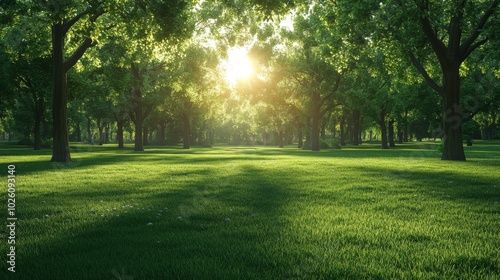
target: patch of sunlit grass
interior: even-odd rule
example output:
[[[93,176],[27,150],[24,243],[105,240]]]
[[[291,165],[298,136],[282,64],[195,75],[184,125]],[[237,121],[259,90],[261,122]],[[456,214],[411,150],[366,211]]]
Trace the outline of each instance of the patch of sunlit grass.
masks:
[[[0,160],[1,166],[16,164],[18,229],[18,268],[15,274],[0,273],[11,279],[123,279],[128,276],[137,279],[343,279],[429,279],[495,279],[500,277],[499,235],[500,185],[498,174],[500,144],[493,142],[467,147],[468,162],[441,161],[432,144],[406,144],[392,150],[380,150],[375,144],[316,153],[294,149],[219,147],[186,151],[175,147],[151,147],[142,153],[105,146],[73,145],[73,162],[69,164],[50,164],[50,152],[8,146]]]

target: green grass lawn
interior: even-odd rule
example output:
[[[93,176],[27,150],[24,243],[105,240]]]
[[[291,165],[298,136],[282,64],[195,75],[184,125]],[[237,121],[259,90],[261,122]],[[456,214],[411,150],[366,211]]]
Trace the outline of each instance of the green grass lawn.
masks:
[[[149,147],[142,153],[134,152],[131,147],[120,151],[113,146],[72,145],[73,162],[69,164],[49,163],[51,151],[0,144],[2,219],[7,225],[7,165],[16,165],[16,214],[18,218],[16,232],[16,273],[7,272],[7,227],[1,229],[1,279],[333,279],[500,279],[500,142],[478,142],[472,147],[466,147],[467,162],[441,161],[433,143],[405,144],[391,150],[381,150],[374,145],[316,152],[302,151],[295,148],[229,147],[199,148],[184,150],[177,147]]]

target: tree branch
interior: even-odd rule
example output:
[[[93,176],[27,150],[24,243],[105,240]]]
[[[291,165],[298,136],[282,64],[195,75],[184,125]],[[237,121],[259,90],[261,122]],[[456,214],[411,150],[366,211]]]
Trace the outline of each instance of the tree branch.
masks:
[[[420,16],[420,22],[422,29],[424,33],[428,39],[433,49],[441,63],[442,64],[446,63],[446,47],[444,43],[438,38],[437,34],[434,30],[427,15],[428,11],[428,1],[424,0],[419,3],[416,0],[415,2],[421,13]]]
[[[133,123],[135,124],[136,122],[135,114],[131,111],[129,112],[129,116]]]
[[[320,116],[321,118],[328,112],[340,104],[336,104],[332,102],[333,103],[330,103],[327,107],[320,111]]]
[[[62,34],[65,35],[73,25],[81,19],[81,18],[89,13],[89,10],[86,10],[78,14],[72,18],[68,21],[65,21],[62,25]]]
[[[422,65],[416,58],[413,52],[409,52],[409,56],[411,60],[414,65],[424,78],[427,83],[436,91],[442,96],[444,95],[443,88],[438,85],[428,74],[424,67]]]
[[[480,20],[474,31],[471,35],[460,47],[461,61],[464,61],[467,57],[472,51],[473,50],[479,46],[479,45],[474,48],[470,49],[473,43],[479,36],[483,28],[489,19],[495,11],[500,2],[500,0],[495,0],[491,5],[486,11]]]
[[[133,73],[134,77],[137,81],[141,81],[141,73],[138,67],[135,63],[132,63],[131,65],[131,69]]]
[[[64,62],[64,71],[66,72],[70,70],[77,62],[83,55],[87,49],[96,45],[96,42],[93,42],[90,38],[86,38],[82,44],[79,47],[68,60]]]
[[[335,81],[335,84],[330,94],[324,96],[321,100],[321,104],[324,104],[328,98],[332,95],[334,95],[337,91],[340,85],[340,82],[342,77],[339,73]]]
[[[465,52],[466,53],[461,53],[460,60],[460,62],[462,62],[476,49],[482,45],[483,45],[490,39],[486,37],[486,38],[483,39],[470,46]]]
[[[150,104],[146,106],[146,109],[143,114],[143,119],[146,119],[152,111],[153,110],[153,106],[154,105]]]

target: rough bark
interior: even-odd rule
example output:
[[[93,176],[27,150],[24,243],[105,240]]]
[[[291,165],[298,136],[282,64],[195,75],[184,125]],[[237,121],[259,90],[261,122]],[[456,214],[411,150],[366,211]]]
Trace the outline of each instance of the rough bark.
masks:
[[[444,143],[442,153],[442,160],[455,160],[462,161],[466,160],[463,147],[462,130],[463,113],[460,104],[460,86],[459,65],[458,65],[446,71],[442,82],[446,85],[444,89],[444,107],[443,118],[444,138],[443,136]]]
[[[53,152],[51,160],[53,162],[70,162],[71,160],[69,146],[69,139],[67,121],[67,72],[65,68],[63,51],[64,47],[64,41],[65,33],[63,29],[63,24],[53,24],[52,31],[53,63],[53,108],[52,112],[54,129],[53,127]]]

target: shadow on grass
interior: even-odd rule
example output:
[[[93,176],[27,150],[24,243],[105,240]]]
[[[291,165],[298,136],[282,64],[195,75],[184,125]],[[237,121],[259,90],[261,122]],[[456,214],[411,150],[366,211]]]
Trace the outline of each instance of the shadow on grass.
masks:
[[[65,221],[66,212],[35,223],[36,207],[23,215],[42,237],[30,248],[24,248],[20,234],[19,271],[12,279],[118,279],[113,272],[120,272],[136,279],[225,279],[354,278],[384,278],[378,274],[370,275],[369,270],[362,273],[330,265],[328,271],[320,272],[302,262],[303,253],[288,249],[287,231],[293,230],[290,206],[303,194],[288,186],[298,182],[303,175],[292,169],[265,169],[257,164],[240,164],[233,173],[222,173],[211,168],[211,163],[223,162],[229,166],[232,160],[276,159],[276,155],[290,156],[289,150],[247,149],[243,152],[237,148],[221,155],[211,150],[203,151],[203,159],[189,158],[190,153],[171,154],[161,150],[137,154],[127,151],[116,155],[97,152],[73,168],[88,168],[127,161],[144,161],[151,165],[205,163],[200,170],[165,171],[152,178],[143,178],[140,183],[126,189],[117,181],[96,188],[99,182],[84,189],[51,194],[53,200],[71,202],[71,210],[79,206],[84,208],[78,214],[81,221],[75,225]],[[361,172],[374,179],[392,181],[419,180],[419,189],[401,188],[409,194],[416,192],[453,192],[453,199],[481,203],[498,198],[498,191],[490,189],[492,181],[488,176],[427,171],[398,171],[390,167],[364,167]],[[24,162],[27,172],[47,171],[47,166],[35,166],[41,162]],[[319,192],[307,198],[314,204],[332,203]],[[108,203],[114,201],[118,209],[113,215],[98,204],[101,199]],[[36,205],[44,194],[22,198],[25,205]],[[172,181],[162,179],[165,188],[158,186],[160,178],[169,174],[175,177],[186,177],[185,181]],[[352,188],[353,192],[368,192],[377,190],[367,187]],[[312,157],[329,157],[329,153],[313,153]],[[311,157],[308,152],[296,151],[299,156]],[[467,263],[462,270],[472,269]],[[416,240],[425,238],[417,235]],[[436,177],[441,184],[436,185]],[[450,199],[442,195],[443,200]]]
[[[52,228],[54,232],[49,239],[36,243],[36,248],[25,248],[20,244],[18,271],[12,279],[113,279],[113,271],[120,271],[123,267],[129,276],[138,279],[260,279],[284,278],[283,274],[293,267],[275,267],[280,257],[271,252],[287,250],[280,244],[281,224],[285,224],[283,210],[293,193],[286,189],[290,175],[284,172],[264,170],[254,166],[242,166],[236,174],[228,175],[212,173],[208,170],[204,177],[186,182],[174,188],[162,191],[160,187],[153,193],[141,193],[134,201],[130,199],[138,189],[115,191],[120,185],[114,184],[109,186],[111,190],[58,193],[57,200],[72,201],[75,207],[86,204],[94,204],[95,213],[90,213],[88,209],[83,209],[83,221],[75,226],[64,226],[65,213],[39,221],[41,227]],[[117,211],[107,211],[97,208],[99,199],[121,201]],[[25,198],[24,203],[33,205],[38,198]],[[155,184],[155,178],[143,183],[151,186]]]
[[[439,159],[440,155],[435,149],[436,143],[407,143],[390,150],[381,150],[377,146],[369,144],[354,146],[341,150],[325,150],[318,152],[305,151],[293,148],[284,149],[265,147],[234,147],[196,148],[187,150],[176,147],[167,147],[153,146],[149,147],[143,152],[134,152],[132,148],[122,149],[108,145],[102,146],[94,145],[76,144],[72,145],[72,155],[73,161],[69,163],[49,163],[51,150],[34,151],[30,148],[4,144],[0,144],[0,152],[7,157],[11,157],[6,164],[16,164],[17,169],[26,174],[36,172],[64,170],[78,168],[90,168],[94,166],[110,165],[116,163],[141,161],[151,164],[182,164],[215,163],[233,160],[245,160],[274,159],[278,160],[280,156],[285,157],[293,156],[306,159],[311,158],[405,158],[411,160],[415,158],[434,158]],[[500,166],[500,142],[496,145],[486,141],[484,145],[478,144],[472,147],[466,147],[466,155],[472,161],[480,159],[484,165]],[[37,156],[41,159],[36,161],[23,159],[31,156]]]

